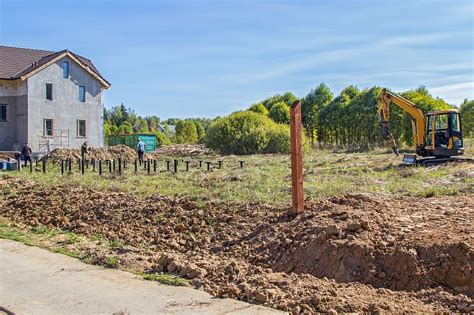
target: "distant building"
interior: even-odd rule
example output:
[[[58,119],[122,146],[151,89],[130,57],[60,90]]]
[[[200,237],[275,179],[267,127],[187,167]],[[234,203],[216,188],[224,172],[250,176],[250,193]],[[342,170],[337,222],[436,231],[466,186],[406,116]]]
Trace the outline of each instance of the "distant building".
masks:
[[[0,46],[0,150],[11,150],[13,145],[16,141],[22,146],[26,141],[34,151],[41,154],[59,147],[79,148],[83,142],[87,141],[90,147],[103,147],[103,114],[102,91],[110,87],[110,83],[105,80],[90,60],[66,50],[56,52],[12,47]]]

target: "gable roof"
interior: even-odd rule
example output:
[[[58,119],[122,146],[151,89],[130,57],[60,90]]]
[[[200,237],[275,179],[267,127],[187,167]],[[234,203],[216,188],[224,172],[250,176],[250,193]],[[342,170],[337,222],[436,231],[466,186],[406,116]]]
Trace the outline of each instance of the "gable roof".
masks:
[[[76,62],[99,81],[106,88],[110,87],[110,83],[104,78],[90,60],[79,55],[75,54],[68,50],[62,50],[57,52],[41,50],[3,46],[0,45],[0,79],[14,80],[19,79],[23,80],[36,73],[65,56],[68,56]]]

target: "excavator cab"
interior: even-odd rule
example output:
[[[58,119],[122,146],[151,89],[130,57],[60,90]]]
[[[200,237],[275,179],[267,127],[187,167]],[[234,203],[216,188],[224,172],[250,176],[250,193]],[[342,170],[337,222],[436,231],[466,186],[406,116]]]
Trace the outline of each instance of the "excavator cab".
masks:
[[[444,111],[439,111],[428,113],[425,120],[426,121],[425,148],[428,156],[445,157],[461,155],[464,153],[463,140],[461,126],[461,118],[459,114],[456,110],[442,110]]]

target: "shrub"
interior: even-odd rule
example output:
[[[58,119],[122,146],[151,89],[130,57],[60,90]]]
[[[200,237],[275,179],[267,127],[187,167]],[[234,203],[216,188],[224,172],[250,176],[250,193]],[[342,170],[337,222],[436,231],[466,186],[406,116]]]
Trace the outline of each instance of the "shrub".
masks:
[[[121,134],[133,134],[134,132],[133,126],[132,126],[130,122],[126,121],[119,126],[118,133]]]
[[[154,134],[156,135],[157,139],[157,145],[159,146],[166,145],[170,145],[171,143],[171,141],[165,133],[159,131],[155,131]]]
[[[279,102],[275,104],[274,104],[270,110],[269,113],[269,117],[274,121],[277,123],[285,124],[289,124],[290,116],[290,110],[287,104],[283,102]]]
[[[198,136],[196,128],[196,125],[191,121],[178,121],[176,125],[176,137],[177,143],[196,143],[198,140]]]
[[[205,136],[205,130],[203,126],[200,122],[196,121],[192,122],[195,124],[198,140],[198,142],[202,142]]]
[[[264,153],[290,153],[290,129],[288,125],[284,125],[280,124],[273,127],[269,129],[268,134],[268,142],[265,148]]]
[[[249,111],[244,111],[231,114],[230,116],[216,120],[209,128],[205,141],[207,146],[223,154],[245,154],[268,153],[284,153],[289,152],[289,131],[287,126],[280,126],[265,116]]]
[[[250,106],[249,111],[250,111],[264,115],[268,115],[268,113],[269,113],[267,109],[263,104],[264,103],[257,103]]]

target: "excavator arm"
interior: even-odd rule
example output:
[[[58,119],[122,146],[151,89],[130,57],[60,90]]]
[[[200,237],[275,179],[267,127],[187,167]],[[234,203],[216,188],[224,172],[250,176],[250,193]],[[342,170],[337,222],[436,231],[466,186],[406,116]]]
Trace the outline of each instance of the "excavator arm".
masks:
[[[424,146],[425,123],[424,114],[416,105],[402,97],[386,89],[383,89],[378,96],[378,100],[377,109],[379,122],[381,129],[382,136],[386,141],[390,142],[395,153],[398,155],[398,151],[395,139],[393,135],[390,131],[390,104],[394,104],[402,109],[410,115],[412,124],[413,140],[416,150]]]

